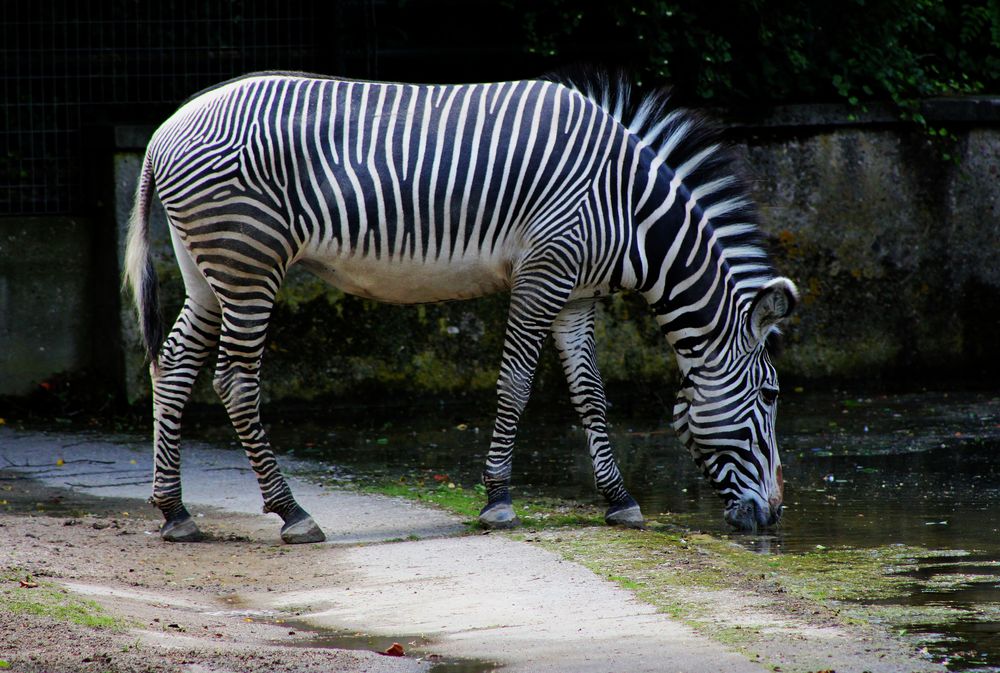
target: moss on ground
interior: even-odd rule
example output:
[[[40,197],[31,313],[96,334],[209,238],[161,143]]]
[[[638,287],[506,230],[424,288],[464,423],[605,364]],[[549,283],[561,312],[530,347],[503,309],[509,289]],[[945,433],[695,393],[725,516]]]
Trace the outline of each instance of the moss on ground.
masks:
[[[553,499],[527,498],[514,503],[523,526],[501,534],[516,540],[537,544],[587,568],[633,593],[637,598],[698,631],[764,665],[779,666],[774,653],[782,651],[790,624],[884,629],[897,636],[908,633],[902,624],[949,622],[962,618],[963,614],[931,608],[925,615],[922,606],[891,606],[885,601],[908,595],[917,581],[906,572],[916,568],[917,559],[930,555],[927,549],[892,545],[872,549],[822,548],[799,554],[758,554],[736,543],[684,527],[684,517],[667,515],[647,522],[647,529],[631,530],[606,526],[599,507]],[[404,497],[437,506],[464,517],[471,530],[478,528],[476,517],[486,497],[482,486],[469,488],[419,475],[408,475],[396,481],[371,481],[360,487],[365,492]],[[711,606],[721,602],[746,604],[747,623],[740,623],[740,609],[734,609],[735,619],[722,618]],[[781,670],[791,671],[786,660]]]
[[[50,618],[57,621],[95,628],[120,630],[128,627],[124,622],[106,613],[100,605],[93,601],[81,598],[55,584],[38,580],[15,569],[9,568],[0,571],[0,611],[12,614],[28,614]]]
[[[486,500],[485,486],[478,484],[469,488],[450,481],[445,475],[425,474],[410,474],[401,476],[395,480],[380,480],[370,479],[359,482],[356,486],[362,492],[405,498],[436,506],[461,516],[470,528],[479,528],[478,515]],[[534,529],[546,529],[573,526],[603,526],[603,513],[595,506],[569,502],[551,498],[529,498],[517,500],[516,508],[523,527]]]
[[[547,546],[577,561],[599,565],[610,573],[626,568],[637,576],[621,575],[627,582],[668,580],[673,584],[690,584],[712,589],[728,587],[737,579],[752,579],[802,598],[818,601],[837,600],[883,599],[903,594],[914,581],[900,573],[914,567],[914,558],[927,554],[926,550],[896,545],[873,549],[818,549],[810,553],[766,555],[755,553],[733,542],[683,528],[676,516],[647,521],[647,528],[640,530],[609,528],[603,523],[603,512],[596,506],[548,498],[525,498],[514,504],[523,527],[508,534],[523,538],[537,532],[561,533],[538,538]],[[403,497],[437,506],[464,517],[471,528],[477,525],[476,517],[486,498],[483,485],[467,488],[449,481],[441,475],[411,474],[392,480],[367,480],[357,487],[364,492]],[[690,566],[695,564],[697,572],[691,573]]]

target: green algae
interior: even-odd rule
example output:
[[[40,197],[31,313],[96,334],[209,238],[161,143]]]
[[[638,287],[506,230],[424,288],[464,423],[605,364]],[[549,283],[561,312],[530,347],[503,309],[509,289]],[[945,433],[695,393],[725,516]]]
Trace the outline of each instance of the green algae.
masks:
[[[605,526],[601,510],[597,506],[549,498],[522,498],[514,504],[523,528],[508,534],[523,538],[531,533],[548,532],[540,541],[568,558],[591,566],[602,575],[613,575],[646,587],[662,585],[724,589],[739,581],[766,582],[770,588],[818,602],[887,599],[907,594],[916,580],[903,574],[916,568],[916,559],[931,554],[929,550],[897,544],[873,549],[819,548],[809,553],[768,555],[755,553],[733,542],[683,528],[683,517],[671,516],[648,522],[647,529],[633,530]],[[472,526],[486,498],[483,486],[466,487],[426,474],[411,474],[392,479],[367,479],[356,486],[360,491],[420,501],[460,515]]]
[[[905,595],[916,581],[902,573],[915,568],[915,559],[930,552],[923,549],[896,545],[873,549],[820,549],[804,554],[766,555],[755,553],[733,542],[685,529],[674,520],[655,521],[645,530],[615,529],[604,525],[599,507],[549,498],[521,499],[514,505],[523,526],[508,536],[536,541],[571,560],[576,561],[638,593],[645,600],[673,613],[672,603],[657,599],[666,586],[720,590],[739,584],[766,584],[769,591],[786,592],[796,597],[817,602],[885,599]],[[481,485],[470,488],[450,483],[438,482],[421,475],[408,475],[395,480],[374,480],[359,485],[361,491],[417,500],[456,513],[472,527],[486,496]]]
[[[907,625],[944,623],[970,618],[966,611],[884,604],[907,597],[919,583],[911,574],[920,559],[941,554],[914,546],[890,545],[868,549],[818,547],[804,554],[758,554],[734,542],[689,529],[682,516],[662,516],[649,522],[647,529],[633,530],[605,526],[598,507],[553,499],[522,498],[514,503],[522,525],[518,529],[496,533],[523,542],[538,545],[607,579],[663,613],[764,665],[785,671],[810,670],[811,664],[794,665],[781,651],[790,631],[816,624],[869,633],[874,629],[891,644],[882,646],[906,658],[909,645],[890,639],[908,633]],[[464,516],[471,531],[479,529],[475,517],[485,498],[482,488],[435,483],[412,476],[393,482],[372,482],[361,490],[414,499]],[[746,604],[749,623],[720,618],[719,605]]]
[[[416,476],[403,476],[393,481],[367,481],[357,484],[357,489],[362,492],[409,499],[454,513],[465,519],[466,525],[473,526],[485,499],[484,490],[482,495],[474,488],[467,489],[443,479],[435,482],[432,477],[429,481],[424,475]]]
[[[479,529],[478,517],[479,511],[486,503],[486,491],[484,485],[465,486],[449,481],[446,475],[411,473],[392,479],[364,479],[354,485],[359,491],[393,497],[402,497],[440,508],[463,517],[470,528]],[[596,506],[564,501],[553,498],[535,497],[519,499],[515,506],[523,530],[530,529],[534,530],[555,529],[571,526],[603,526],[603,514]]]

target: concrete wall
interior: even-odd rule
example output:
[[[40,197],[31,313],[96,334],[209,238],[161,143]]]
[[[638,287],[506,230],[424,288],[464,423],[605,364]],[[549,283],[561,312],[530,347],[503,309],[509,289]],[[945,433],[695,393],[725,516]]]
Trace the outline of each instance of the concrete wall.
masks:
[[[779,267],[801,285],[803,304],[789,332],[789,346],[781,368],[801,378],[868,377],[879,374],[928,374],[949,369],[964,369],[970,373],[997,369],[997,356],[987,342],[1000,343],[996,309],[1000,293],[1000,188],[1000,129],[968,129],[951,146],[938,146],[915,134],[902,134],[891,128],[842,128],[807,134],[764,133],[748,140],[747,155],[756,179],[756,192]],[[946,151],[955,158],[941,158]]]
[[[932,144],[923,134],[893,123],[885,114],[849,122],[843,112],[820,108],[784,109],[766,120],[738,126],[732,132],[744,155],[777,267],[801,285],[803,303],[789,330],[779,368],[785,380],[908,378],[932,384],[943,374],[971,377],[1000,372],[995,346],[1000,342],[1000,234],[1000,104],[977,101],[944,110],[956,139]],[[432,394],[493,389],[502,340],[507,296],[432,306],[409,307],[387,306],[343,295],[304,273],[293,272],[285,287],[273,321],[264,372],[265,396],[274,399],[407,391]],[[87,226],[72,220],[49,226],[40,236],[34,224],[0,220],[0,287],[3,393],[20,393],[52,372],[85,366],[79,345],[92,327],[81,289],[93,263],[86,254]],[[668,398],[674,371],[672,357],[639,298],[615,296],[604,304],[598,328],[601,370],[611,386],[641,386]],[[147,129],[119,128],[107,160],[113,167],[115,218],[120,250]],[[129,306],[120,310],[124,388],[132,400],[148,395],[146,370]],[[175,316],[183,292],[171,255],[161,208],[154,207],[153,233],[166,316]],[[539,386],[563,385],[551,351],[541,364]],[[51,239],[64,249],[57,263],[44,251]],[[205,375],[197,397],[214,400]],[[61,355],[41,358],[40,349]]]
[[[91,361],[91,281],[94,272],[91,251],[91,223],[79,218],[0,218],[0,395],[23,395],[31,392],[54,375],[86,367]]]

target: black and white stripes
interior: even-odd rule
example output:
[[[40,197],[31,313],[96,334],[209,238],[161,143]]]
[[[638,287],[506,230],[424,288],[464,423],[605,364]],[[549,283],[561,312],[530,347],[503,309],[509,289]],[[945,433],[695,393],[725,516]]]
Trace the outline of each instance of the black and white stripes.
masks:
[[[197,533],[181,505],[177,441],[180,416],[195,374],[212,350],[219,349],[214,381],[260,480],[266,509],[283,515],[287,541],[305,541],[322,535],[292,497],[279,472],[259,419],[259,369],[273,300],[289,266],[298,263],[347,292],[390,302],[413,303],[465,298],[510,289],[511,305],[498,383],[498,412],[484,477],[490,497],[480,519],[492,526],[515,521],[508,490],[515,433],[545,337],[552,332],[588,437],[598,487],[610,502],[608,521],[637,525],[642,515],[625,490],[607,440],[604,395],[594,353],[594,298],[622,289],[635,289],[647,297],[695,390],[698,372],[757,371],[764,362],[756,335],[746,335],[751,308],[762,287],[794,297],[790,282],[776,283],[759,247],[751,204],[707,126],[688,113],[671,109],[660,94],[638,100],[618,79],[577,77],[566,80],[440,86],[348,81],[297,74],[263,73],[224,83],[188,101],[155,134],[148,149],[131,231],[126,270],[139,306],[154,378],[157,471],[153,498],[168,518],[163,537],[182,540]],[[147,207],[154,184],[167,213],[189,299],[164,344],[157,336],[154,289],[143,284]],[[730,483],[736,470],[743,489],[722,490],[724,497],[765,492],[766,460],[733,462],[722,449],[701,461],[713,481]],[[760,377],[755,374],[726,390],[746,397]],[[699,442],[693,419],[682,431]]]

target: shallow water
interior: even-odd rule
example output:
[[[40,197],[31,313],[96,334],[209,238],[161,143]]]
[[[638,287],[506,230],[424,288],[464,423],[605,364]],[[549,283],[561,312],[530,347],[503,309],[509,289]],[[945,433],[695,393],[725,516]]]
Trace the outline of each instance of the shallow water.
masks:
[[[777,422],[786,484],[784,521],[776,531],[760,536],[732,534],[723,523],[721,505],[674,436],[667,421],[648,412],[626,415],[611,409],[612,439],[626,483],[647,514],[675,513],[687,524],[719,536],[728,536],[761,553],[798,553],[826,548],[872,548],[895,544],[924,547],[935,552],[917,561],[911,594],[895,602],[899,605],[950,608],[953,617],[942,624],[892,624],[913,635],[955,670],[1000,671],[1000,450],[1000,398],[984,393],[941,393],[864,397],[833,393],[819,394],[784,394]],[[277,447],[333,464],[332,478],[348,480],[368,475],[397,476],[424,470],[468,487],[478,482],[492,425],[492,408],[426,406],[373,411],[363,407],[326,419],[292,419],[271,424],[272,439]],[[598,503],[583,432],[567,404],[534,405],[523,420],[515,455],[514,492],[557,496]]]
[[[395,644],[401,644],[407,656],[431,663],[427,673],[488,673],[496,670],[499,664],[480,660],[445,657],[432,653],[431,642],[421,636],[380,636],[360,633],[350,634],[324,632],[312,637],[298,640],[291,643],[283,640],[280,645],[307,648],[362,650],[379,653],[384,653]],[[299,624],[293,621],[283,621],[284,625],[306,631],[315,631],[315,626],[305,623]]]

